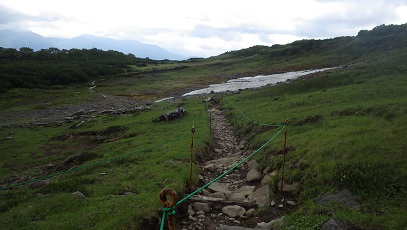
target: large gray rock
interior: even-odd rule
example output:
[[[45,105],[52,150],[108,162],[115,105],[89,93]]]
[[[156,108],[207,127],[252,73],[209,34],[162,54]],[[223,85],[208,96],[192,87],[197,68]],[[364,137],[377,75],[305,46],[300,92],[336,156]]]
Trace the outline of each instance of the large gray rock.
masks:
[[[326,194],[316,198],[316,201],[321,204],[332,202],[338,202],[344,205],[358,210],[359,208],[360,210],[360,204],[356,199],[356,198],[349,190],[345,189],[333,194],[331,193]]]
[[[248,173],[246,177],[246,178],[248,182],[257,181],[262,179],[262,176],[260,172],[256,169],[251,169]]]
[[[197,212],[200,211],[206,212],[205,213],[210,211],[210,208],[208,204],[206,203],[200,202],[197,202],[193,203],[194,210]]]
[[[284,215],[283,217],[273,220],[267,223],[263,222],[257,224],[257,228],[260,229],[274,229],[274,227],[279,226],[285,225],[284,224]],[[282,227],[278,228],[279,229]]]
[[[237,226],[233,226],[225,225],[221,224],[218,229],[219,230],[261,230],[258,228],[249,228]]]
[[[212,163],[213,164],[208,164],[203,167],[205,169],[203,170],[208,170],[212,172],[215,172],[216,169],[216,165]]]
[[[252,160],[248,162],[249,169],[258,169],[259,164],[256,160]]]
[[[256,209],[252,208],[250,209],[247,211],[246,210],[245,217],[251,218],[250,217],[254,216],[255,212],[256,214]]]
[[[182,117],[186,114],[186,110],[183,108],[176,108],[178,109],[168,112],[161,116],[156,119],[159,122],[164,121],[168,121],[176,119]]]
[[[248,196],[249,201],[255,201],[258,206],[261,207],[265,206],[270,204],[270,189],[268,185],[265,185],[255,191],[251,194]]]
[[[246,211],[245,208],[242,207],[237,205],[227,205],[229,206],[225,206],[222,208],[222,212],[232,218],[239,217],[245,216],[244,215]]]
[[[209,197],[219,198],[226,199],[226,197],[224,193],[225,192],[218,191],[220,192],[214,192],[216,193],[209,194]]]
[[[255,190],[255,186],[243,186],[239,188],[234,191],[233,193],[238,193],[242,194],[246,196],[248,196]]]
[[[238,193],[232,193],[229,198],[230,201],[244,201],[246,198],[244,194]]]
[[[212,183],[212,184],[208,186],[208,188],[216,192],[223,192],[223,193],[228,195],[232,193],[231,192],[229,189],[230,183],[225,183],[216,182]]]
[[[348,230],[352,228],[345,223],[338,221],[337,221],[332,218],[328,218],[330,219],[323,224],[322,223],[321,230]]]

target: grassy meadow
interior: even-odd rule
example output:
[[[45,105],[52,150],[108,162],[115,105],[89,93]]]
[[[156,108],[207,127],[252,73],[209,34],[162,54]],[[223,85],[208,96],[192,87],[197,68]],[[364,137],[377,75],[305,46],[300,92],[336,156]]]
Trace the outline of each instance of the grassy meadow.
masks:
[[[80,50],[91,69],[84,79],[82,73],[75,71],[77,79],[61,86],[62,75],[53,81],[52,74],[42,78],[42,68],[37,68],[38,60],[29,58],[21,63],[17,54],[13,59],[2,58],[8,70],[0,96],[0,112],[32,112],[45,109],[53,110],[60,106],[93,103],[103,99],[102,95],[118,96],[147,104],[144,109],[118,115],[94,114],[76,129],[74,122],[30,127],[2,125],[0,131],[0,180],[2,189],[0,193],[0,221],[2,229],[144,229],[147,222],[156,223],[160,215],[159,191],[167,186],[182,194],[188,193],[191,134],[191,125],[195,125],[194,159],[204,155],[213,143],[209,128],[209,117],[201,97],[177,99],[156,103],[147,103],[238,77],[329,67],[340,68],[290,82],[234,94],[215,95],[238,135],[256,149],[275,134],[275,130],[261,125],[289,121],[285,177],[286,181],[300,183],[300,189],[294,195],[298,203],[295,210],[286,216],[283,229],[317,229],[330,217],[350,224],[356,229],[405,229],[407,225],[407,126],[407,24],[398,26],[380,26],[370,31],[362,31],[355,37],[345,37],[323,40],[304,40],[285,45],[257,46],[204,59],[191,59],[179,62],[146,60],[120,54],[93,50],[89,53],[105,54],[106,60],[96,60],[85,50]],[[269,166],[280,174],[269,184],[275,194],[281,173],[282,157],[277,154],[283,147],[283,135],[279,135],[273,142],[255,155],[262,168]],[[328,192],[336,192],[348,188],[357,198],[361,205],[361,210],[354,210],[335,203],[322,205],[315,202],[315,198]],[[186,108],[187,116],[174,121],[158,123],[151,120],[178,107]],[[15,82],[14,70],[26,62],[38,69],[33,82],[25,82],[31,70],[29,65]],[[77,63],[76,59],[56,57],[55,66],[48,62],[49,69],[53,70],[65,62]],[[105,70],[106,64],[121,56],[113,74]],[[27,184],[38,179],[50,179],[48,184],[37,188]],[[16,118],[19,124],[29,121],[29,116]],[[197,168],[194,163],[193,182],[197,182]],[[85,198],[71,196],[76,191],[83,193]],[[87,89],[93,85],[92,80],[97,86],[93,92]]]
[[[394,59],[377,58],[368,62],[357,62],[343,69],[320,74],[316,77],[233,95],[228,95],[222,100],[224,108],[228,113],[240,135],[250,138],[254,147],[258,147],[272,136],[275,131],[252,122],[279,124],[288,119],[288,152],[286,160],[285,178],[290,183],[299,182],[302,190],[297,194],[300,204],[300,208],[286,217],[286,229],[315,229],[330,217],[352,224],[359,229],[404,229],[407,225],[407,162],[406,158],[407,140],[406,132],[407,124],[407,89],[406,66],[402,64],[407,57],[404,53]],[[345,188],[350,189],[361,203],[361,210],[356,211],[338,204],[326,205],[318,205],[313,199],[328,192],[334,192]],[[273,150],[281,150],[283,141],[281,136],[269,147],[263,150],[257,157],[263,167],[269,166],[278,171],[281,178],[282,156],[273,156]],[[277,193],[277,179],[270,184]]]
[[[76,129],[70,128],[71,124],[66,124],[53,127],[17,128],[6,128],[1,130],[0,134],[3,138],[11,133],[12,140],[1,140],[1,157],[2,167],[0,173],[3,178],[18,175],[21,179],[29,181],[34,178],[51,177],[49,184],[38,188],[31,188],[25,184],[10,190],[1,191],[0,216],[3,229],[112,229],[122,228],[140,229],[141,222],[150,216],[158,216],[161,205],[158,194],[162,188],[171,187],[181,194],[186,191],[189,180],[190,151],[192,118],[196,129],[194,145],[195,149],[194,158],[205,150],[212,142],[209,135],[208,116],[201,98],[196,100],[163,102],[155,105],[149,110],[117,116],[107,115],[100,115]],[[155,123],[153,119],[180,106],[187,110],[187,114],[182,120],[165,123]],[[76,191],[82,192],[87,198],[77,198],[70,194]],[[61,175],[52,176],[73,167],[80,168]],[[75,161],[71,164],[67,165],[65,160],[76,155]],[[50,162],[54,163],[52,169],[47,170],[43,167]],[[96,136],[106,137],[105,141],[95,141]],[[196,170],[195,166],[193,180],[196,181]]]

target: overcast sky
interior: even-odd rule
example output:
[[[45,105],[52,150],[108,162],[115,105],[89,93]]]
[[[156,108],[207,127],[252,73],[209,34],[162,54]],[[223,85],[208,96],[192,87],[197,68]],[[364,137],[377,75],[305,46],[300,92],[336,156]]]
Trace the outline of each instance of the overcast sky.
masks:
[[[220,54],[227,51],[245,48],[255,45],[264,45],[283,44],[302,39],[321,39],[342,36],[354,36],[362,29],[371,29],[376,26],[384,24],[402,24],[407,23],[407,0],[244,0],[145,0],[141,1],[133,0],[0,0],[0,29],[29,30],[45,37],[57,37],[70,38],[84,34],[89,34],[117,39],[130,40],[137,40],[144,43],[155,44],[171,52],[187,56],[197,56],[206,57]]]

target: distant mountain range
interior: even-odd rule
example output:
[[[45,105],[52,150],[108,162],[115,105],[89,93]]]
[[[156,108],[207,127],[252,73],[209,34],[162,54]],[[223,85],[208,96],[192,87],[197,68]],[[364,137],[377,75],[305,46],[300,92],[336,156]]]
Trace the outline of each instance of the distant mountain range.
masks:
[[[177,54],[171,53],[164,49],[158,46],[139,42],[134,40],[119,40],[91,35],[82,35],[70,39],[56,38],[45,38],[40,35],[30,31],[22,31],[0,30],[0,47],[20,49],[22,47],[28,47],[35,50],[46,49],[53,47],[60,49],[70,49],[74,48],[81,49],[90,49],[95,48],[103,50],[113,50],[121,52],[125,54],[132,53],[137,57],[146,58],[146,57],[157,60],[169,59],[172,60],[182,60],[188,58]]]

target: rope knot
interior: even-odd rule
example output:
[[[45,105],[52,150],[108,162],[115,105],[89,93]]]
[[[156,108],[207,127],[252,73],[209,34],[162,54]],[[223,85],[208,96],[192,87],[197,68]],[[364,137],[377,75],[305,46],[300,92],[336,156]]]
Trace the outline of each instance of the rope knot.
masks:
[[[160,210],[166,215],[169,216],[175,215],[176,213],[176,212],[173,207],[168,208],[164,207]]]

